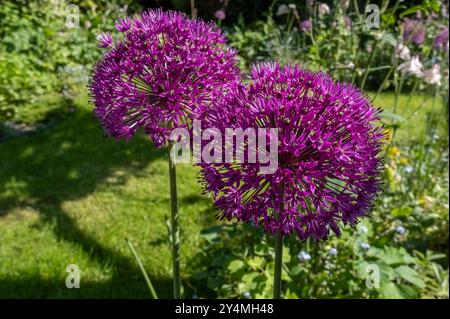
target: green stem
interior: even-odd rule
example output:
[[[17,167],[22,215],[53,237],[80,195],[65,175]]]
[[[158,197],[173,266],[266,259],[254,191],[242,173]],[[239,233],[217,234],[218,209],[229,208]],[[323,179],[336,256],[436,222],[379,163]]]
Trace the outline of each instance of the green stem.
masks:
[[[377,91],[373,99],[375,102],[375,100],[379,94],[380,94],[389,78],[396,67],[396,62],[389,70],[382,82]]]
[[[275,244],[275,255],[274,276],[273,299],[281,299],[281,282],[282,266],[283,244],[283,235],[282,235],[280,230],[278,229],[276,233]]]
[[[126,241],[136,260],[141,271],[147,284],[153,299],[158,299],[156,292],[146,271],[144,267],[141,259],[134,248],[134,247],[130,241],[126,238]]]
[[[370,66],[373,60],[375,51],[377,48],[379,41],[377,38],[374,42],[367,66],[360,86],[362,91],[363,89],[364,91],[365,84],[370,70]]]
[[[172,250],[173,272],[173,293],[174,299],[181,299],[181,287],[180,264],[180,256],[179,249],[180,245],[179,234],[179,219],[177,199],[176,172],[176,168],[175,164],[172,160],[171,154],[172,142],[169,145],[169,165],[170,187],[171,218],[171,238]]]

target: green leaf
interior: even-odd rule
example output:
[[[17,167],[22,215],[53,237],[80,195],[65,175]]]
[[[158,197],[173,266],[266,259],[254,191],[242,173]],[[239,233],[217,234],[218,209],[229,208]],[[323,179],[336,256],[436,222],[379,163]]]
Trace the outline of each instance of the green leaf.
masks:
[[[387,283],[382,283],[380,286],[380,293],[383,298],[390,299],[404,299],[405,297],[403,293],[395,283],[389,282]]]
[[[126,237],[125,240],[127,244],[132,252],[135,258],[147,284],[153,299],[158,299],[156,292],[148,275],[143,264],[141,259],[135,249],[131,242]]]
[[[265,259],[262,257],[258,256],[254,256],[254,257],[248,259],[247,262],[250,267],[255,270],[261,269],[263,266],[265,262]]]
[[[413,212],[414,211],[413,208],[406,206],[402,206],[404,207],[397,207],[393,208],[391,212],[392,216],[397,218],[400,217],[406,217],[410,216]]]
[[[401,123],[405,122],[406,120],[405,118],[397,114],[395,114],[391,112],[383,110],[383,111],[380,115],[381,118],[390,120],[391,121],[398,124]]]
[[[395,271],[402,278],[408,282],[420,288],[424,288],[425,284],[423,280],[420,277],[416,270],[408,266],[403,265],[396,268]]]
[[[393,46],[395,46],[397,45],[397,41],[395,37],[392,33],[385,33],[384,35],[383,33],[382,39],[381,37],[382,41],[383,41]]]
[[[407,9],[401,13],[400,12],[400,17],[404,17],[404,16],[412,14],[418,11],[421,11],[423,9],[422,5],[417,5]]]
[[[215,277],[211,277],[208,279],[207,286],[207,287],[213,290],[217,289],[218,288],[222,285],[223,282],[221,278]]]
[[[193,274],[192,278],[195,280],[200,280],[208,278],[209,274],[208,272],[204,271],[199,271],[201,272],[197,272]]]
[[[238,270],[242,269],[245,265],[245,263],[241,260],[235,260],[231,261],[227,268],[231,273],[237,272]]]
[[[385,249],[378,254],[373,256],[373,257],[377,258],[381,260],[388,265],[399,265],[409,263],[414,261],[414,257],[413,259],[404,249],[400,249],[392,247],[390,247]]]

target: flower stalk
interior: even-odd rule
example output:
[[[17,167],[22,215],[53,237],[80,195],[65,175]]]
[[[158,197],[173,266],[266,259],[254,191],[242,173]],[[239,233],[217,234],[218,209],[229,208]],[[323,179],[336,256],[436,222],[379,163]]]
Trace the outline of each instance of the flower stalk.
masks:
[[[280,229],[279,228],[276,232],[275,239],[275,256],[274,275],[273,298],[274,299],[281,299],[281,281],[282,267],[283,245],[283,236]]]
[[[173,295],[174,299],[181,299],[181,286],[180,263],[180,256],[179,249],[180,251],[179,224],[179,218],[177,196],[176,173],[176,166],[172,159],[170,150],[172,149],[172,142],[169,145],[169,168],[170,190],[170,197],[171,219],[171,228],[170,226],[171,234],[172,262],[173,262]]]

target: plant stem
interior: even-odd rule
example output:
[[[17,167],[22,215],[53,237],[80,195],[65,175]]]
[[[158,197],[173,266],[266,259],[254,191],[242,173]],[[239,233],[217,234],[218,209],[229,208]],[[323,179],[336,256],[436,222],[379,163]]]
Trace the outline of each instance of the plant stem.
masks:
[[[158,299],[156,292],[146,271],[142,262],[141,258],[140,258],[131,242],[126,238],[126,241],[136,260],[141,271],[147,284],[153,299]]]
[[[275,244],[275,255],[274,276],[273,299],[281,299],[281,282],[282,266],[283,244],[283,236],[279,228],[276,233]]]
[[[171,236],[173,268],[173,293],[174,299],[180,299],[181,295],[181,284],[180,267],[179,248],[180,244],[179,239],[179,218],[177,200],[176,173],[176,168],[175,164],[172,160],[171,154],[172,144],[171,142],[169,145],[169,164],[170,186],[171,219]]]
[[[375,51],[377,48],[379,41],[378,39],[375,39],[374,44],[373,42],[372,50],[370,54],[367,66],[360,86],[362,91],[363,89],[364,91],[365,84],[370,70],[370,66],[373,60]]]

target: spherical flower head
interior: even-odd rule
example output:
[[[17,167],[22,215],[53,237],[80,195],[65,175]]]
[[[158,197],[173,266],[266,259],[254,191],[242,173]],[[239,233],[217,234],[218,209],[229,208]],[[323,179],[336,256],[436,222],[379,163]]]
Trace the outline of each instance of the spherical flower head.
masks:
[[[272,173],[262,174],[262,168],[267,165],[259,161],[253,162],[248,161],[229,163],[201,163],[201,179],[205,191],[211,192],[220,217],[254,223],[272,234],[279,230],[284,234],[296,233],[301,240],[310,237],[319,240],[328,238],[330,230],[340,235],[340,222],[353,225],[370,212],[381,183],[380,172],[383,166],[380,152],[385,136],[383,128],[378,124],[378,110],[373,107],[366,95],[352,85],[337,82],[326,74],[309,72],[297,66],[280,66],[275,63],[258,65],[253,68],[250,85],[232,91],[217,110],[208,112],[209,125],[223,131],[227,128],[261,128],[267,130],[266,150],[270,149],[270,141],[275,137],[277,145],[277,169]],[[277,128],[277,136],[269,134],[269,128]],[[244,148],[244,154],[253,147],[248,142]]]
[[[307,33],[311,31],[312,27],[312,23],[310,19],[306,19],[308,20],[305,20],[300,23],[300,27],[303,32]]]
[[[226,18],[226,14],[224,10],[222,9],[220,9],[215,12],[214,17],[219,20],[224,20]]]
[[[449,29],[446,25],[446,27],[442,28],[435,38],[433,44],[433,48],[438,49],[448,50],[449,36]]]
[[[192,20],[181,13],[171,11],[149,10],[131,20],[123,19],[116,25],[121,32],[130,27],[104,54],[93,70],[90,83],[90,95],[96,117],[99,119],[107,135],[117,138],[130,139],[140,127],[146,132],[157,147],[166,145],[173,128],[188,127],[198,111],[209,106],[212,102],[220,99],[238,81],[239,73],[236,61],[236,52],[225,47],[226,38],[213,23],[206,23],[200,20]]]
[[[426,28],[425,26],[420,20],[414,19],[405,18],[405,19],[403,23],[403,40],[407,43],[411,41],[416,44],[420,45],[421,44],[425,41],[426,32]]]

